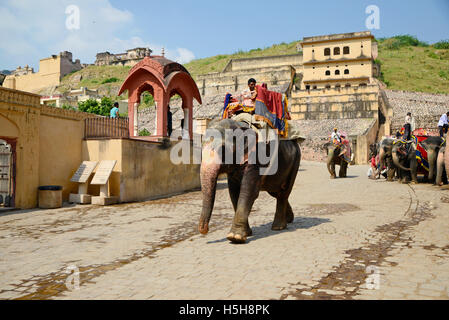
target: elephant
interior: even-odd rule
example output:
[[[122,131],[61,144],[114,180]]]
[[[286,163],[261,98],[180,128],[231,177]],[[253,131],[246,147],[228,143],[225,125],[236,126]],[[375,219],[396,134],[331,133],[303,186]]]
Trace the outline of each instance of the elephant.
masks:
[[[339,176],[341,178],[347,177],[348,161],[344,160],[343,156],[339,156],[341,150],[340,146],[337,146],[331,142],[326,142],[323,147],[327,152],[327,168],[331,176],[331,180],[336,178],[335,165],[340,165]]]
[[[406,141],[398,140],[393,143],[391,154],[392,152],[392,156],[393,162],[398,171],[399,182],[406,183],[408,182],[409,174],[410,172],[412,183],[418,183],[417,175],[418,163],[416,157],[416,149],[413,141]],[[405,167],[408,165],[410,167]]]
[[[235,213],[231,229],[226,238],[233,243],[246,243],[247,237],[253,234],[248,222],[248,217],[254,202],[258,197],[260,191],[266,191],[277,200],[275,215],[271,230],[282,230],[286,228],[288,223],[293,222],[294,216],[291,206],[288,201],[289,196],[292,190],[299,168],[301,153],[299,145],[295,140],[279,140],[278,149],[274,154],[278,161],[278,168],[273,175],[263,175],[260,171],[261,165],[259,160],[255,163],[250,164],[248,160],[250,147],[245,143],[244,160],[238,161],[236,155],[236,143],[230,143],[226,139],[218,141],[214,140],[203,142],[200,173],[202,196],[202,210],[199,222],[199,232],[204,235],[208,233],[210,221],[215,199],[217,179],[220,174],[227,174],[228,190]],[[223,137],[226,129],[238,134],[240,128],[244,132],[250,129],[231,119],[225,119],[211,123],[209,129],[216,129]],[[231,165],[226,163],[224,155],[227,151],[234,155]],[[257,148],[261,148],[260,144],[266,142],[257,142]]]
[[[428,179],[430,182],[434,182],[438,184],[442,183],[442,176],[438,176],[443,174],[443,168],[444,164],[443,161],[444,151],[440,157],[440,162],[437,161],[440,153],[440,149],[444,150],[445,144],[443,148],[442,145],[444,141],[445,143],[444,139],[438,136],[431,136],[418,144],[427,152],[427,159],[429,166]],[[439,175],[435,175],[436,171]],[[440,168],[437,167],[440,166]]]
[[[383,167],[387,167],[387,181],[393,181],[396,173],[396,168],[393,162],[392,153],[393,144],[400,140],[393,138],[383,138],[377,145],[377,154],[379,154],[379,161],[381,170],[379,170],[379,177]]]

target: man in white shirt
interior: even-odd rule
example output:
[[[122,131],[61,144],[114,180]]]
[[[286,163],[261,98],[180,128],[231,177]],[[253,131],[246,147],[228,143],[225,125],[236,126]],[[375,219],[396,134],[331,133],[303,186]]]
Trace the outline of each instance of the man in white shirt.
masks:
[[[334,128],[334,132],[332,132],[331,137],[331,141],[337,140],[339,144],[340,142],[341,144],[341,137],[339,131],[338,133],[338,128]]]
[[[440,136],[441,137],[443,137],[445,132],[446,133],[447,133],[449,125],[448,122],[449,112],[446,112],[448,113],[442,115],[439,120],[438,125]]]

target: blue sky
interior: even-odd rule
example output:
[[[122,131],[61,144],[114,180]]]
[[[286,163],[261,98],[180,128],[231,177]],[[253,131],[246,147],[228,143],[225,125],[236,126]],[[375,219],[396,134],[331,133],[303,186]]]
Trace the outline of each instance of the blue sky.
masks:
[[[94,63],[96,52],[107,51],[118,53],[137,46],[148,46],[158,55],[163,46],[169,58],[184,63],[195,58],[201,58],[219,54],[266,47],[276,43],[296,41],[308,36],[359,31],[367,30],[365,22],[368,16],[364,10],[371,4],[379,7],[380,30],[371,30],[376,37],[385,37],[401,34],[411,34],[430,43],[449,38],[449,0],[408,0],[377,0],[304,1],[300,0],[250,1],[181,0],[161,1],[75,0],[0,0],[0,69],[13,69],[19,65],[23,66],[27,64],[37,69],[39,60],[64,50],[70,51],[84,63]],[[70,5],[76,5],[79,10],[79,28],[67,29],[66,22],[70,15],[65,12]]]

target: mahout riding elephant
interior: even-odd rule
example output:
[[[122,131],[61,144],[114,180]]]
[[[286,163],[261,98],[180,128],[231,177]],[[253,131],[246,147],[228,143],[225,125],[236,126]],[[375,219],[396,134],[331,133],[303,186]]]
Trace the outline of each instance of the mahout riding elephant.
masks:
[[[442,178],[444,163],[443,161],[445,145],[445,140],[438,136],[431,136],[418,144],[427,152],[427,160],[429,165],[428,178],[429,182],[433,182],[439,184],[442,182]],[[438,161],[440,150],[442,150],[442,155],[440,156],[440,160],[439,164]],[[436,176],[435,173],[439,173]],[[440,168],[437,167],[440,166]]]
[[[348,162],[344,159],[343,155],[340,155],[341,151],[341,146],[337,145],[332,142],[328,142],[323,145],[323,147],[327,152],[327,167],[332,179],[336,178],[335,166],[338,165],[340,166],[339,175],[340,178],[344,178],[347,177]]]
[[[398,168],[399,183],[407,183],[411,174],[412,183],[418,183],[417,175],[418,163],[416,157],[416,148],[414,142],[410,141],[397,140],[393,143],[392,150],[392,157],[394,165]]]
[[[202,153],[202,159],[200,172],[203,201],[199,225],[199,232],[207,235],[214,204],[218,176],[224,172],[227,176],[229,193],[235,213],[232,226],[226,238],[234,243],[246,243],[247,237],[253,234],[248,222],[248,217],[254,202],[257,198],[260,191],[266,191],[277,200],[275,215],[271,230],[282,230],[286,228],[288,223],[293,222],[294,217],[293,212],[288,200],[294,184],[299,167],[301,155],[299,144],[292,140],[279,140],[278,149],[273,155],[277,157],[278,168],[273,175],[263,175],[260,170],[262,166],[259,161],[252,163],[248,160],[252,148],[246,143],[244,150],[244,161],[239,161],[236,155],[237,142],[231,142],[225,139],[208,141],[203,144]],[[252,130],[231,119],[224,119],[211,124],[208,130],[215,129],[224,137],[227,129],[237,134],[237,141],[239,135],[248,130]],[[228,165],[225,157],[226,152],[232,154],[234,161]],[[266,144],[259,141],[256,148],[261,148],[261,143]]]

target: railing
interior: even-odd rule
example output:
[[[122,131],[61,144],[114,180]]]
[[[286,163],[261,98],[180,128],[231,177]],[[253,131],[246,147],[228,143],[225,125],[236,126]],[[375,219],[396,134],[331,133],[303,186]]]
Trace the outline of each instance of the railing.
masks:
[[[85,119],[84,138],[87,139],[118,138],[129,138],[129,118],[108,118],[89,118]]]

